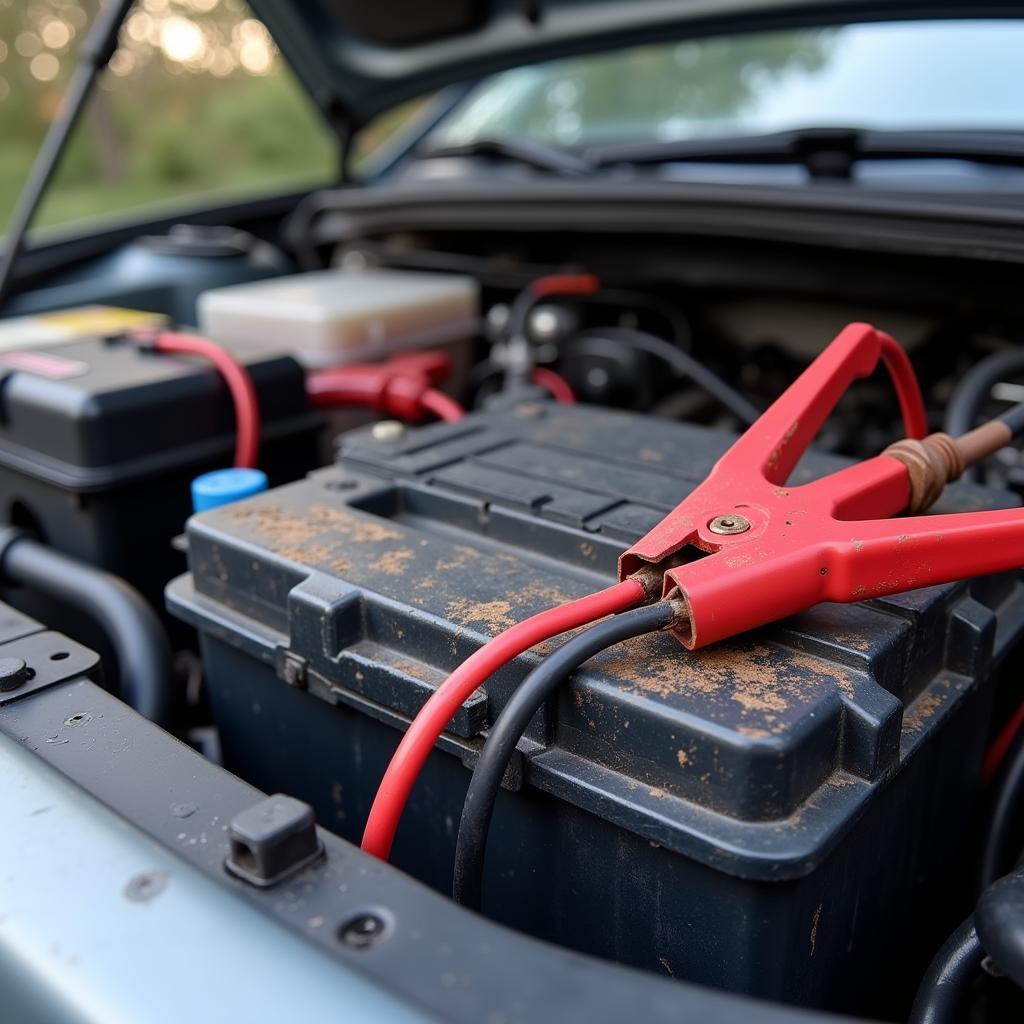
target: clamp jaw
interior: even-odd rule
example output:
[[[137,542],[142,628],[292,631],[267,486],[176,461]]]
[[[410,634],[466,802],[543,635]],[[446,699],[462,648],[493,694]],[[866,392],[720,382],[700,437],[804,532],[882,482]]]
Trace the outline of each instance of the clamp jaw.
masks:
[[[661,573],[663,597],[682,600],[686,611],[673,632],[686,647],[693,650],[798,612],[822,601],[851,602],[1024,566],[1024,509],[892,518],[902,511],[922,512],[964,468],[959,442],[940,434],[927,437],[923,399],[908,357],[892,338],[866,324],[848,325],[801,375],[724,454],[703,483],[619,559],[620,580],[649,567]],[[868,376],[882,360],[896,387],[908,439],[891,446],[881,455],[801,486],[787,487],[786,480],[831,411],[854,380]]]

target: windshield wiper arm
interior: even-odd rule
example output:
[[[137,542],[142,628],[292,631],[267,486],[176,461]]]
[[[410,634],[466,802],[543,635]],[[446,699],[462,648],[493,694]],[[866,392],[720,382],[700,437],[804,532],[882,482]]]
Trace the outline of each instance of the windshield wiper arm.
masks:
[[[531,168],[548,172],[572,176],[585,176],[593,173],[595,165],[587,158],[557,147],[520,139],[485,138],[461,145],[441,146],[423,149],[416,154],[417,159],[480,157],[518,163]]]
[[[625,164],[644,165],[685,162],[804,164],[812,177],[848,179],[854,165],[861,160],[884,160],[955,159],[1006,166],[1024,166],[1024,133],[968,130],[956,131],[895,131],[821,127],[745,136],[682,140],[658,143],[629,143],[590,148],[584,158],[597,167]]]

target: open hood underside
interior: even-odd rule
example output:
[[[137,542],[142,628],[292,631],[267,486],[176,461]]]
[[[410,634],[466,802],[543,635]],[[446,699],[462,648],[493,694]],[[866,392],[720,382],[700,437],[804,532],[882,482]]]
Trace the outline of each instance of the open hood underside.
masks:
[[[991,0],[982,3],[900,0],[894,3],[857,0],[558,0],[322,0],[249,0],[254,12],[267,24],[285,58],[338,132],[347,132],[400,103],[455,83],[473,81],[504,69],[550,59],[662,40],[722,33],[804,27],[842,22],[915,18],[1004,16],[1022,7],[1019,1]]]

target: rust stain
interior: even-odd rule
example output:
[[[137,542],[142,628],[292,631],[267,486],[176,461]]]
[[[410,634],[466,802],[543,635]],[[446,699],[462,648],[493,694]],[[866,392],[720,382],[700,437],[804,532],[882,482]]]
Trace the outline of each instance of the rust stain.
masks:
[[[462,569],[475,560],[479,560],[483,556],[480,551],[467,545],[457,544],[450,549],[449,556],[438,560],[436,566],[437,572],[444,572]]]
[[[655,450],[648,448],[644,448],[639,450],[637,454],[641,460],[648,462],[661,462],[663,458],[662,454]]]
[[[484,625],[489,632],[494,635],[508,628],[516,622],[516,617],[513,613],[511,604],[504,600],[498,600],[486,602],[476,602],[466,598],[459,598],[449,602],[446,610],[447,618],[463,626]]]
[[[290,561],[302,564],[326,564],[335,559],[334,550],[324,545],[306,542],[302,543],[283,544],[278,543],[273,546],[274,553],[280,557]]]
[[[584,540],[579,546],[579,550],[584,557],[590,560],[595,560],[597,556],[597,551],[594,545]]]
[[[439,671],[433,667],[414,659],[385,659],[381,658],[380,662],[397,673],[436,686],[445,678],[445,673]]]
[[[298,514],[274,505],[243,505],[227,513],[237,522],[244,523],[278,556],[302,564],[324,565],[337,572],[344,573],[353,569],[350,560],[340,555],[349,552],[351,545],[404,539],[402,533],[384,524],[360,517],[346,509],[339,509],[324,505],[313,505],[306,514]]]
[[[567,603],[573,598],[555,585],[538,582],[532,582],[519,588],[514,592],[514,596],[520,603],[527,604],[534,603],[553,606],[560,605]]]
[[[783,711],[788,707],[788,703],[782,695],[759,684],[755,689],[748,685],[734,690],[730,697],[748,711],[757,711],[770,710]]]
[[[860,652],[869,652],[872,648],[872,641],[867,635],[860,633],[839,633],[834,635],[834,640],[839,644],[851,648]]]
[[[833,682],[845,696],[852,697],[854,693],[854,684],[851,675],[839,666],[832,665],[810,655],[798,654],[792,654],[788,660],[792,665],[814,675],[820,676],[824,674]]]
[[[919,732],[941,705],[943,700],[936,694],[925,693],[912,703],[909,708],[905,711],[903,719],[903,731]]]
[[[665,790],[659,787],[653,787],[648,790],[648,795],[655,799],[661,800],[666,796]]]
[[[309,510],[310,517],[318,529],[329,529],[348,537],[356,544],[403,540],[405,535],[399,530],[371,518],[360,516],[346,508],[338,508],[321,504],[311,506]]]
[[[770,737],[771,733],[765,729],[757,728],[746,726],[738,726],[735,731],[747,737],[757,739]]]
[[[679,749],[676,756],[680,767],[686,767],[689,763],[689,755],[684,749]]]
[[[652,652],[649,638],[640,637],[619,645],[614,655],[602,657],[599,663],[600,669],[617,679],[626,690],[659,698],[689,693],[726,696],[749,712],[785,712],[792,703],[822,685],[836,687],[845,695],[853,695],[854,677],[850,671],[813,656],[782,649],[776,651],[763,644],[746,645],[724,643],[690,654],[674,650]],[[762,723],[773,726],[772,732],[781,732],[786,725],[764,713]]]
[[[399,576],[404,572],[408,564],[414,558],[414,552],[407,548],[398,548],[386,553],[376,560],[375,567],[384,574],[391,576]]]

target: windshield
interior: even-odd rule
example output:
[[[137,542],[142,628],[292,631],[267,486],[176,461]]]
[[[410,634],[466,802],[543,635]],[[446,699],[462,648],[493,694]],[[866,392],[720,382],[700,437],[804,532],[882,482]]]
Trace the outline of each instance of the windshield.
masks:
[[[977,20],[851,25],[837,28],[751,34],[645,46],[516,69],[485,79],[434,133],[431,141],[439,145],[464,145],[483,139],[514,138],[572,147],[628,141],[667,141],[702,137],[746,135],[817,126],[886,129],[1024,129],[1024,90],[1019,63],[1024,52],[1024,21]]]

